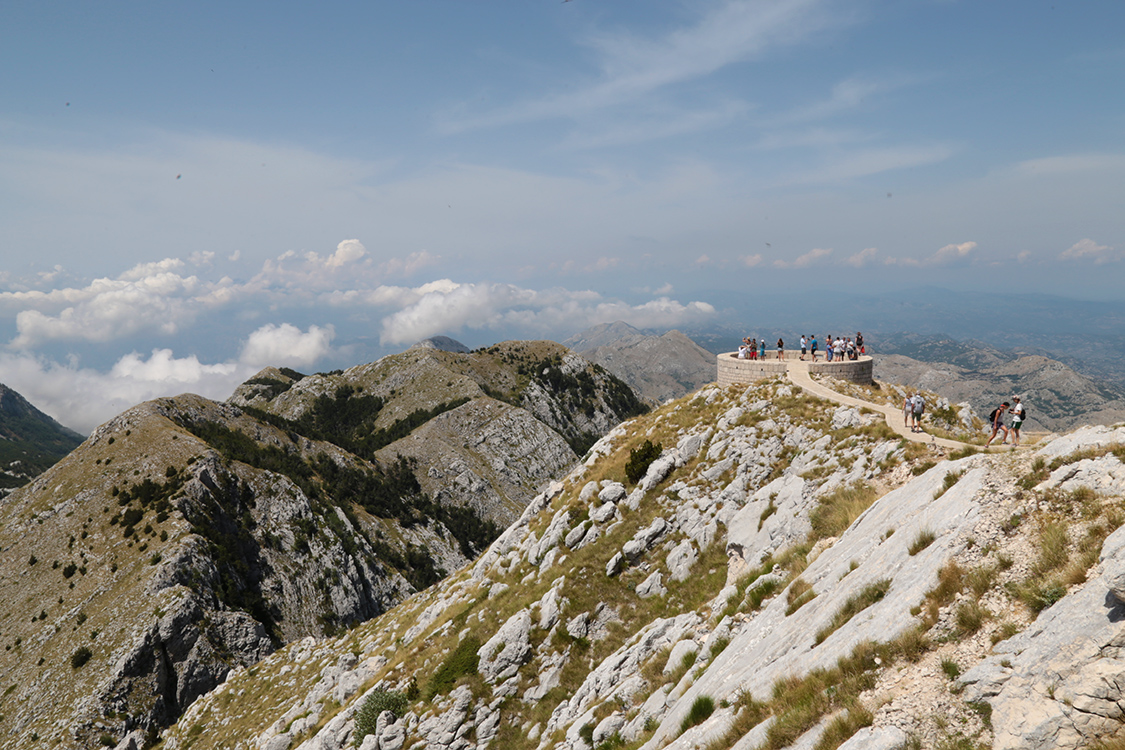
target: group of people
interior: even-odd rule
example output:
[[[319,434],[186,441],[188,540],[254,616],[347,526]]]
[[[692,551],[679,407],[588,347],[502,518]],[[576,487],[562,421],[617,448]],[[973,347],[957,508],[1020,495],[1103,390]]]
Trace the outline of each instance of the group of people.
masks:
[[[849,360],[855,360],[866,353],[862,332],[858,332],[854,338],[826,336],[825,356],[827,362]],[[739,348],[737,358],[753,360],[766,359],[766,341],[745,337]],[[804,361],[811,354],[811,361],[818,361],[819,343],[816,336],[801,335],[800,340],[800,360]],[[779,338],[776,345],[776,359],[784,360],[784,340]]]
[[[846,337],[838,337],[834,339],[830,334],[826,336],[825,354],[827,362],[849,360],[856,360],[866,352],[862,333],[858,331],[854,339]],[[811,336],[811,349],[812,361],[817,361],[818,343],[816,337]],[[806,337],[802,336],[801,343],[802,353],[800,359],[805,360],[805,347]]]
[[[991,434],[985,445],[987,447],[998,434],[1003,433],[1001,445],[1008,444],[1008,438],[1012,437],[1011,445],[1018,446],[1020,438],[1020,429],[1026,418],[1026,411],[1020,400],[1020,396],[1012,396],[1012,402],[1005,401],[990,413],[989,418],[991,429]],[[1009,415],[1011,420],[1010,426],[1004,424],[1005,415]]]
[[[765,339],[760,341],[750,338],[744,338],[738,350],[738,359],[760,360],[766,359],[765,348]],[[782,341],[779,338],[779,346]]]
[[[912,432],[922,431],[922,420],[925,409],[925,400],[920,392],[917,392],[912,395],[908,393],[905,395],[903,405],[904,427],[909,427]]]

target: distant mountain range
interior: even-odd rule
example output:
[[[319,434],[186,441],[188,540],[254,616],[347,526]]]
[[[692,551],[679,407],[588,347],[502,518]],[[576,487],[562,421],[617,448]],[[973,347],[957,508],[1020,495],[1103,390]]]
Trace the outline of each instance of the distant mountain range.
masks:
[[[37,409],[16,391],[0,384],[0,494],[7,494],[13,488],[22,486],[58,461],[82,442],[82,436],[62,425]]]
[[[716,357],[680,331],[674,330],[658,335],[643,332],[621,321],[591,327],[567,339],[563,343],[589,360],[601,366],[626,382],[651,403],[656,404],[685,395],[714,380],[716,376]]]
[[[1018,394],[1029,412],[1028,428],[1062,431],[1084,424],[1113,424],[1125,420],[1125,388],[1083,375],[1062,362],[1041,355],[1001,350],[980,341],[957,341],[946,338],[929,338],[915,334],[900,334],[880,339],[875,357],[875,379],[933,390],[955,402],[968,401],[978,414],[986,415],[1002,401],[1009,401]]]

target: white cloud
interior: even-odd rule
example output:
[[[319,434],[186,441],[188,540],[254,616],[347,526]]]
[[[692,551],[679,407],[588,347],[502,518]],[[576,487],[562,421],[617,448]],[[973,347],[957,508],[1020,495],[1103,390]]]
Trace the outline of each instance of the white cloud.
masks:
[[[932,145],[928,146],[904,146],[862,149],[831,161],[815,169],[796,173],[787,180],[786,184],[809,184],[845,182],[853,179],[871,176],[885,172],[934,164],[946,160],[955,153],[955,149],[947,145]]]
[[[847,264],[857,268],[862,268],[873,260],[878,251],[876,247],[869,247],[851,256],[844,261]]]
[[[922,259],[908,258],[888,257],[883,261],[887,265],[896,265],[913,267],[928,266],[947,266],[961,264],[969,262],[973,253],[979,245],[975,242],[971,241],[962,243],[951,243],[940,248],[931,256]]]
[[[186,265],[182,260],[175,258],[166,258],[160,261],[137,264],[118,276],[118,280],[145,282],[152,278],[169,278]]]
[[[64,364],[26,353],[0,352],[0,380],[27,398],[40,409],[65,425],[83,433],[89,433],[98,425],[138,403],[155,398],[180,394],[187,391],[218,400],[228,398],[235,387],[253,374],[249,368],[231,363],[203,364],[194,356],[177,359],[168,349],[155,349],[147,360],[135,352],[124,356],[107,373],[81,367],[74,361]]]
[[[1102,264],[1122,260],[1123,253],[1118,252],[1111,246],[1099,244],[1088,238],[1084,238],[1073,245],[1058,256],[1060,260],[1076,261],[1083,260],[1091,260],[1096,264]]]
[[[834,251],[831,249],[815,248],[800,256],[791,262],[779,259],[774,261],[773,265],[777,268],[806,268],[821,259],[829,255]]]
[[[595,273],[607,271],[619,265],[621,259],[602,256],[584,269],[588,272]]]
[[[79,340],[103,342],[145,331],[158,331],[164,334],[173,334],[196,314],[200,306],[194,298],[207,289],[195,276],[184,277],[174,272],[184,264],[175,258],[166,260],[134,266],[116,279],[96,279],[83,288],[67,288],[42,292],[37,291],[0,293],[0,307],[19,310],[16,315],[17,336],[10,344],[17,348],[30,348],[51,340]]]
[[[787,124],[818,120],[859,108],[862,104],[873,96],[892,91],[909,83],[910,79],[901,76],[877,80],[857,77],[850,77],[841,81],[834,85],[830,95],[827,99],[796,109],[773,120],[771,124]]]
[[[1022,176],[1054,177],[1067,174],[1112,171],[1120,171],[1125,168],[1125,154],[1103,153],[1074,154],[1027,160],[1014,165],[1016,173]]]
[[[759,265],[763,260],[762,254],[758,253],[757,254],[747,255],[740,258],[742,264],[747,267],[754,267]]]
[[[425,250],[410,253],[406,258],[392,258],[379,265],[379,274],[385,276],[409,276],[422,269],[436,264],[440,261],[441,257],[432,254]]]
[[[978,246],[976,242],[971,241],[963,243],[949,244],[939,249],[929,260],[932,264],[943,265],[962,260],[967,258]]]
[[[439,130],[446,133],[557,117],[574,118],[599,110],[633,102],[668,86],[709,75],[729,65],[758,56],[771,48],[795,44],[823,28],[838,21],[821,0],[771,0],[755,2],[729,0],[709,7],[694,25],[677,29],[660,37],[643,38],[627,33],[601,33],[588,40],[588,45],[599,55],[600,79],[567,93],[548,96],[475,117],[450,119],[440,124]]]
[[[445,280],[412,290],[387,290],[382,300],[393,299],[400,304],[414,296],[403,308],[385,317],[382,322],[381,339],[385,344],[408,344],[438,334],[451,335],[465,329],[518,331],[522,335],[542,335],[575,330],[596,324],[623,320],[639,327],[669,327],[706,319],[716,312],[711,305],[701,302],[683,303],[664,297],[638,305],[604,299],[595,292],[552,289],[537,291],[499,283],[459,284]]]
[[[259,369],[268,365],[278,366],[307,367],[331,353],[331,342],[335,336],[335,329],[330,325],[323,327],[312,325],[306,333],[289,323],[278,325],[268,324],[252,332],[243,346],[239,359],[242,363]]]
[[[337,269],[360,260],[368,253],[363,245],[356,239],[342,240],[338,245],[335,253],[328,257],[324,265],[330,269]]]

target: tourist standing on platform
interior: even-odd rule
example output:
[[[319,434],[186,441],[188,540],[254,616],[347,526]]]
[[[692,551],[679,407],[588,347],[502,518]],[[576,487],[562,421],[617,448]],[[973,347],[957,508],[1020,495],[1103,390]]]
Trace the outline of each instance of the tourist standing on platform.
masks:
[[[759,359],[763,361],[766,359],[765,348],[765,343],[764,338],[759,341]]]
[[[779,337],[777,344],[777,360],[784,360],[784,344],[783,339]]]
[[[812,361],[816,362],[817,360],[818,342],[815,334],[811,338],[811,343],[810,345],[811,349]]]
[[[857,332],[855,342],[860,355],[865,355],[865,349],[863,337],[861,332]]]
[[[804,362],[807,350],[807,339],[805,335],[801,335],[800,340],[800,351],[801,351],[799,359]]]
[[[749,345],[749,350],[748,355],[751,360],[757,360],[757,343],[756,339],[751,339]]]
[[[830,363],[833,359],[833,344],[831,335],[826,335],[826,343],[825,347],[826,355],[826,361]]]
[[[833,343],[833,356],[835,361],[842,361],[844,354],[844,346],[842,337],[837,337]]]

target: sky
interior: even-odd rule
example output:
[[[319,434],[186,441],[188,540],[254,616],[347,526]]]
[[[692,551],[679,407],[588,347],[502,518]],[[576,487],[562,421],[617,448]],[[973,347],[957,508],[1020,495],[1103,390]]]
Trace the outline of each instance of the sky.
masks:
[[[722,318],[730,292],[880,291],[924,284],[964,292],[1043,292],[1076,299],[1122,300],[1125,260],[1125,5],[1118,0],[1071,3],[929,0],[614,0],[350,2],[7,3],[0,11],[0,324],[0,380],[63,423],[83,433],[145,398],[193,391],[219,400],[267,364],[314,372],[366,362],[432,335],[449,335],[474,347],[508,338],[564,338],[590,325],[618,320],[651,329],[702,326]]]

